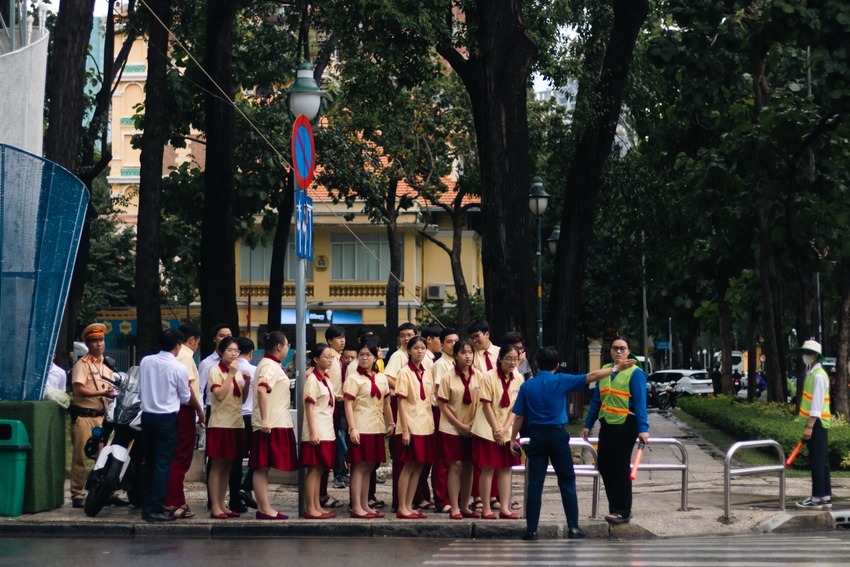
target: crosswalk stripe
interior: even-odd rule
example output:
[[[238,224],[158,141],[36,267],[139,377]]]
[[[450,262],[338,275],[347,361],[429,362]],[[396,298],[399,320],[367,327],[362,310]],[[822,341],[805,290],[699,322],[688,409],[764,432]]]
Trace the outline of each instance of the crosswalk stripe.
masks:
[[[609,566],[613,564],[622,564],[624,557],[611,555],[608,559],[598,560],[584,560],[577,558],[555,561],[499,561],[485,560],[453,561],[449,563],[441,561],[425,561],[424,565],[451,565],[466,566],[489,565],[524,566],[535,566],[548,567],[571,566],[580,567]],[[744,562],[735,560],[732,564],[736,567],[761,567],[780,564],[784,567],[799,567],[828,566],[845,563],[847,558],[842,556],[828,557],[820,556],[809,561],[803,562],[787,562],[777,563],[776,558],[766,558],[762,561],[754,562]],[[674,561],[658,561],[646,560],[639,563],[640,567],[711,567],[730,564],[728,560],[688,561],[679,559]]]

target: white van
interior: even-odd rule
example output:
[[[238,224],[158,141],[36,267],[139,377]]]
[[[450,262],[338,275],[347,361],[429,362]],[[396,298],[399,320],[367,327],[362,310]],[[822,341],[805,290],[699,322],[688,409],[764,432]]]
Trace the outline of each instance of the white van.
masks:
[[[745,373],[745,370],[743,354],[741,351],[735,350],[731,352],[732,364],[732,368],[731,370],[733,374],[737,371],[742,377]],[[719,351],[714,353],[713,361],[718,364],[722,363],[721,362],[721,352]]]

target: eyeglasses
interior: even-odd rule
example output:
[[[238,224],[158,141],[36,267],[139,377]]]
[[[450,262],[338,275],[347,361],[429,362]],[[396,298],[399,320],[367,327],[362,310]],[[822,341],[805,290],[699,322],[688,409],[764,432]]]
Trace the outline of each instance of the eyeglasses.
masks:
[[[520,358],[512,357],[505,357],[507,358],[503,358],[502,360],[508,363],[518,363],[519,359]]]
[[[373,357],[375,356],[368,352],[366,353],[361,353],[357,356],[359,356],[359,358],[364,358]]]
[[[473,335],[470,335],[469,338],[471,341],[475,342],[479,340],[483,337],[483,333],[480,333],[480,332]]]
[[[225,352],[233,354],[237,354],[239,353],[239,349],[233,349],[227,348],[229,349],[225,349]]]
[[[611,350],[615,352],[624,352],[629,350],[630,349],[626,346],[613,346],[612,345]]]
[[[521,354],[526,352],[526,348],[524,347],[516,347],[518,352]]]

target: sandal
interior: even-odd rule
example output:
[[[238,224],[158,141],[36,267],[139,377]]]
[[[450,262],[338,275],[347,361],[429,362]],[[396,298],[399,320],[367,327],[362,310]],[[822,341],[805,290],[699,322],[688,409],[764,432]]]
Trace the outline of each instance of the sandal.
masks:
[[[630,522],[630,517],[625,517],[619,514],[609,514],[604,518],[607,523],[613,524],[622,524]]]
[[[177,519],[189,519],[195,517],[195,513],[190,510],[189,506],[184,504],[185,505],[175,508],[171,511],[170,515]]]
[[[490,505],[491,509],[498,510],[500,510],[500,503],[498,499],[493,498],[492,500],[491,498]]]
[[[334,508],[340,508],[344,505],[339,501],[329,495],[325,495],[320,501],[321,507]]]
[[[436,510],[437,513],[441,513],[445,514],[451,512],[451,507],[450,505],[446,505],[441,508]]]
[[[517,501],[512,501],[510,505],[510,509],[515,511],[520,510],[521,510],[523,506]]]
[[[422,501],[418,507],[419,510],[431,511],[436,510],[436,507],[432,502],[428,501]]]
[[[479,498],[478,500],[474,500],[471,507],[476,512],[483,512],[483,503]]]
[[[381,500],[377,500],[373,499],[368,502],[368,505],[370,508],[379,509],[386,507],[386,503],[385,502]]]

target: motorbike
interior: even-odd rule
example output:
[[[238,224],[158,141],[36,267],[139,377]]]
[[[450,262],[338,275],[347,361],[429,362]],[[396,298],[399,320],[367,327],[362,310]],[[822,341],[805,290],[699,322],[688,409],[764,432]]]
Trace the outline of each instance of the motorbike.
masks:
[[[126,374],[116,375],[114,382],[107,379],[119,392],[103,421],[103,425],[94,427],[85,447],[86,456],[97,459],[94,467],[88,476],[85,486],[87,495],[84,505],[84,511],[87,516],[94,517],[104,508],[115,491],[121,489],[125,490],[132,505],[138,507],[142,504],[140,485],[141,467],[143,452],[141,433],[141,417],[138,367],[134,367]]]
[[[676,401],[683,393],[683,389],[678,385],[676,381],[670,381],[663,390],[658,396],[658,408],[664,410],[676,407]]]

